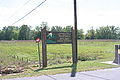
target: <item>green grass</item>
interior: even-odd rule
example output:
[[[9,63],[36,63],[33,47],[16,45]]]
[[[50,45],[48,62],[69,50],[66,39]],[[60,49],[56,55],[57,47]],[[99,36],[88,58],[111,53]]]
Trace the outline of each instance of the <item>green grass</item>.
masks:
[[[72,65],[72,63],[66,63],[57,65],[53,65],[43,69],[38,69],[34,70],[30,69],[26,69],[28,70],[23,73],[20,73],[15,75],[11,75],[1,76],[0,78],[4,79],[5,78],[9,78],[24,77],[30,77],[35,76],[46,75],[50,75],[64,73],[71,73],[72,75],[72,71],[78,72],[87,71],[96,70],[100,69],[113,68],[118,67],[118,66],[106,64],[101,63],[94,61],[87,61],[83,62],[77,62],[79,63],[75,66]]]
[[[120,41],[113,41],[115,40],[107,41],[93,41],[89,40],[91,41],[78,41],[78,59],[79,61],[76,68],[77,68],[76,71],[81,72],[81,71],[85,71],[101,69],[117,67],[119,66],[110,65],[101,63],[99,62],[108,61],[113,61],[114,59],[114,47],[115,45],[119,45]],[[18,74],[13,76],[13,75],[0,76],[0,78],[6,78],[21,77],[32,76],[36,76],[43,75],[45,73],[46,75],[53,74],[62,73],[66,73],[71,72],[73,68],[72,63],[72,55],[71,44],[48,44],[47,47],[48,63],[48,67],[46,69],[42,69],[40,70],[34,71],[30,69],[28,69],[23,73]],[[8,62],[15,61],[11,59],[11,60],[5,58],[3,57],[6,57],[10,55],[15,55],[21,58],[28,59],[31,61],[38,61],[37,45],[38,44],[34,42],[36,41],[0,41],[0,57],[4,58],[4,61],[5,59],[7,63]],[[41,44],[40,47],[41,49]]]

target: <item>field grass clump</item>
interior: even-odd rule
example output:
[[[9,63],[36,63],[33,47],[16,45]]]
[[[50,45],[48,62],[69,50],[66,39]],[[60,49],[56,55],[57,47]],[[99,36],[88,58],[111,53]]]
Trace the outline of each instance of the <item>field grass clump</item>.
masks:
[[[100,54],[88,53],[90,54],[85,53],[84,54],[80,54],[80,56],[78,56],[78,60],[83,61],[87,61],[100,59],[98,58],[100,55]]]
[[[23,72],[24,69],[29,65],[28,61],[26,61],[21,58],[21,59],[17,56],[13,55],[15,56],[8,55],[10,56],[3,55],[5,56],[0,56],[0,74],[10,74]]]

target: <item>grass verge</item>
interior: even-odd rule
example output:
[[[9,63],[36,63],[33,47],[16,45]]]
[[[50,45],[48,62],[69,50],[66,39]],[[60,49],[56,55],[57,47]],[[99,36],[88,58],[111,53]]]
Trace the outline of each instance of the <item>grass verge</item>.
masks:
[[[84,62],[79,61],[75,66],[71,63],[66,63],[57,65],[53,65],[43,69],[39,69],[36,67],[35,66],[26,70],[25,72],[16,74],[1,76],[0,75],[0,79],[11,78],[26,77],[38,76],[45,75],[51,75],[63,73],[71,73],[72,75],[72,71],[78,72],[89,71],[103,69],[110,68],[114,68],[119,67],[119,66],[107,64],[101,63],[98,61],[99,62],[95,61],[82,61]],[[31,69],[34,68],[36,69]]]

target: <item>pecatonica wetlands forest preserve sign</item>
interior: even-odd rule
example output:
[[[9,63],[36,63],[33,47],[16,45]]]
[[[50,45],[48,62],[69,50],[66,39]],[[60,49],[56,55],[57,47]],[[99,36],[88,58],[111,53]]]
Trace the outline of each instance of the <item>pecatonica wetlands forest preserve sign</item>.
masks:
[[[47,37],[46,35],[47,38],[46,43],[49,44],[67,44],[72,43],[72,32],[47,32]]]
[[[75,35],[74,36],[75,29],[74,31],[72,27],[71,30],[71,32],[57,32],[47,31],[45,26],[41,31],[42,35],[41,34],[42,38],[42,59],[43,67],[47,67],[47,51],[46,53],[47,49],[47,46],[46,48],[47,44],[72,44],[72,53],[73,57],[72,55],[73,61],[73,63],[75,58],[74,57],[74,45],[75,39],[74,41]]]

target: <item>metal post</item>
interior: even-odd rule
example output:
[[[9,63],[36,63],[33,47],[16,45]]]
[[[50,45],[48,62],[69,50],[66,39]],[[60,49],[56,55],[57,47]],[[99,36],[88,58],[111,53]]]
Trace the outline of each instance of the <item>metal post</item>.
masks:
[[[78,61],[77,56],[77,4],[76,0],[74,0],[74,30],[75,30],[73,34],[74,34],[75,37],[74,40],[75,41],[73,45],[74,45],[74,58],[75,60],[73,61],[76,61],[72,63],[77,63],[77,59]]]
[[[120,45],[118,45],[118,65],[120,65],[120,55],[119,48],[120,50]]]
[[[115,45],[115,58],[113,62],[114,63],[118,64],[118,45]]]
[[[40,54],[40,50],[39,41],[38,44],[38,49],[39,61],[39,68],[41,68],[41,61]]]

